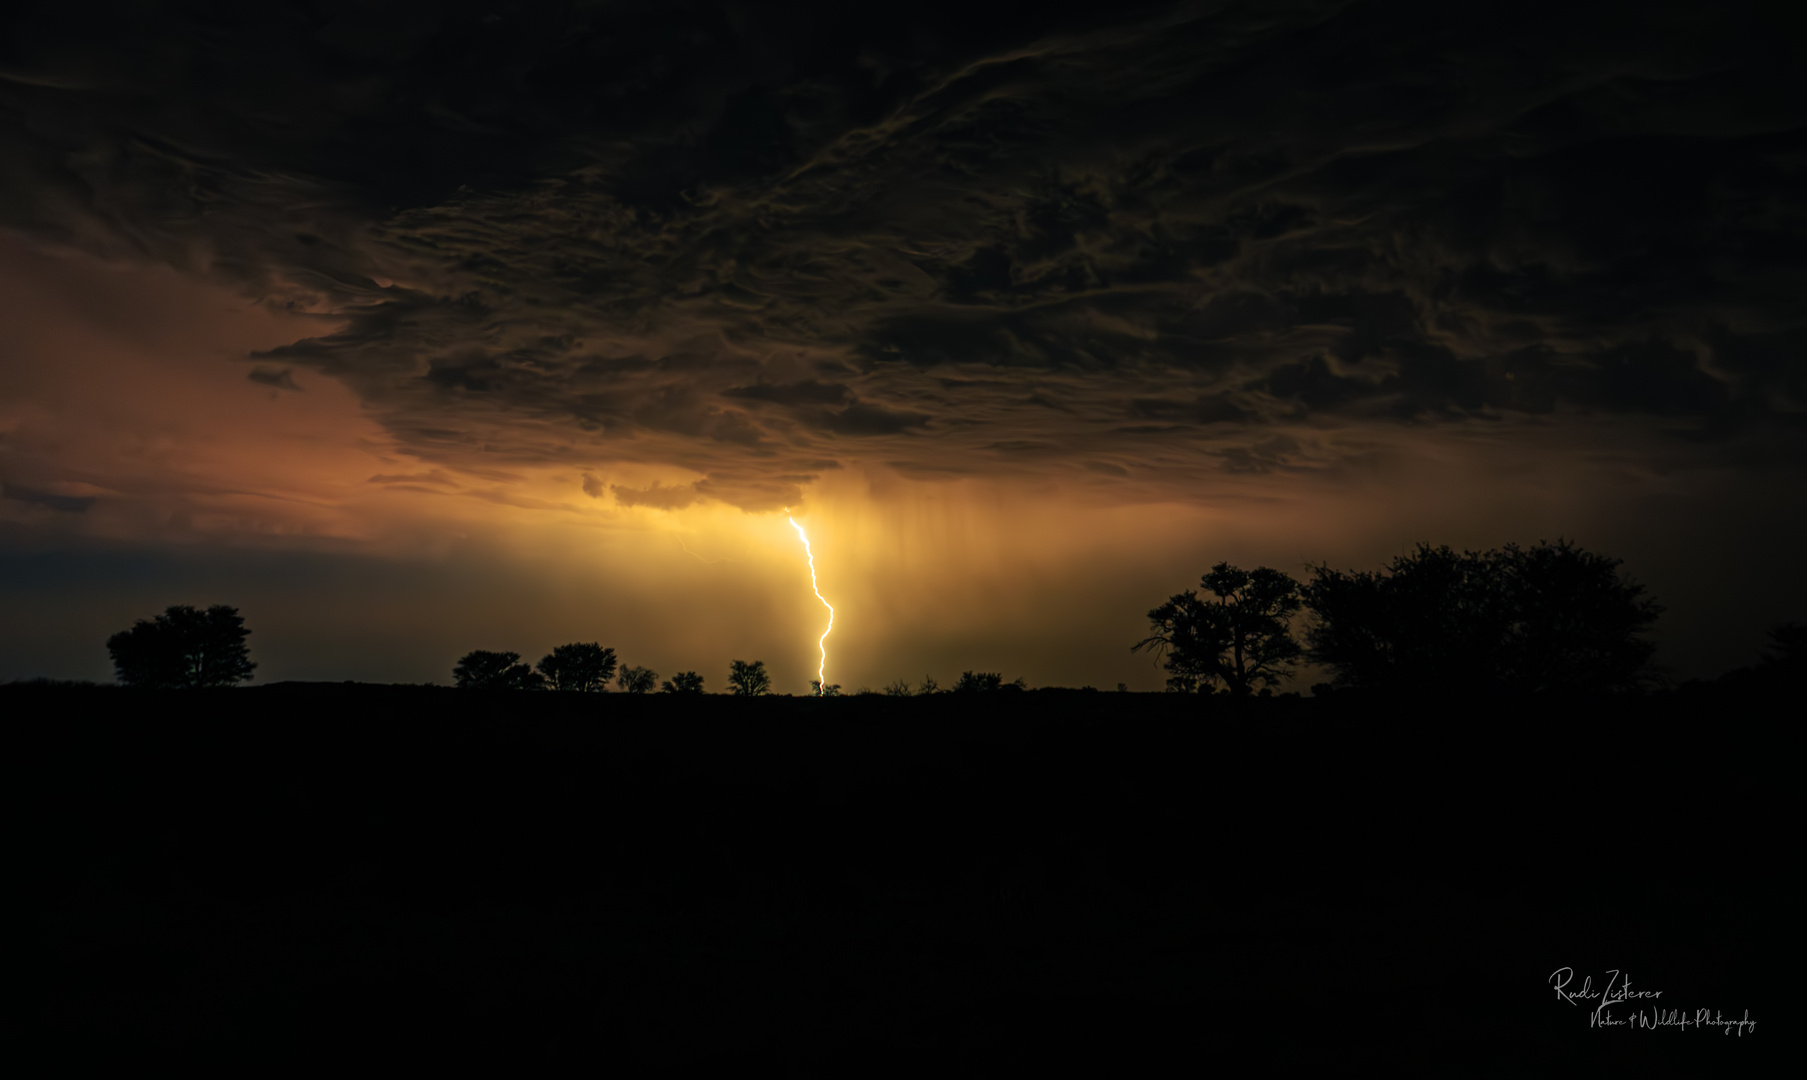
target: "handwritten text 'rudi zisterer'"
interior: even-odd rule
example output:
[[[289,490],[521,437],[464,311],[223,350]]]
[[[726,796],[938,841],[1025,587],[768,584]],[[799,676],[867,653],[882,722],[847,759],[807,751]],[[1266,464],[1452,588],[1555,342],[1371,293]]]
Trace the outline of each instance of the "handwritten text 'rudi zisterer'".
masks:
[[[1683,1009],[1657,1007],[1662,991],[1633,990],[1629,976],[1616,969],[1608,970],[1605,987],[1593,989],[1591,976],[1585,976],[1578,987],[1570,989],[1574,982],[1573,968],[1563,967],[1553,972],[1549,979],[1558,1000],[1577,1007],[1590,1003],[1595,1007],[1589,1017],[1589,1027],[1644,1029],[1671,1028],[1719,1028],[1724,1035],[1735,1031],[1740,1036],[1755,1030],[1756,1022],[1749,1019],[1748,1009],[1742,1019],[1727,1019],[1717,1010],[1697,1009],[1690,1012]],[[1649,1008],[1639,1007],[1628,1016],[1615,1019],[1608,1010],[1612,1007],[1647,1001],[1651,1004]]]

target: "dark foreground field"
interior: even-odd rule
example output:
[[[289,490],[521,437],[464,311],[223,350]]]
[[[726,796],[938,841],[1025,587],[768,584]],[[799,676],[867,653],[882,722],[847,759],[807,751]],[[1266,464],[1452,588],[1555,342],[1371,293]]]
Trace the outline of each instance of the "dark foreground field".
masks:
[[[15,890],[24,894],[24,1010],[9,1021],[72,1069],[94,1058],[235,1063],[252,1076],[303,1061],[334,1067],[452,1058],[535,1075],[579,1069],[617,1073],[983,1076],[1290,1072],[1378,1064],[1388,1075],[1757,1074],[1757,1059],[1799,1053],[1779,997],[1796,976],[1781,946],[1783,915],[1796,916],[1796,758],[1773,716],[1713,699],[1606,704],[1454,703],[1403,713],[1373,701],[1280,699],[1209,711],[1180,696],[1066,692],[837,700],[478,694],[430,688],[284,685],[207,693],[0,688]],[[1589,1028],[1594,1005],[1557,1002],[1548,979],[1565,966],[1598,990],[1614,971],[1660,996],[1607,1010],[1624,1027]],[[1754,1019],[1756,1029],[1637,1027],[1640,1010]]]

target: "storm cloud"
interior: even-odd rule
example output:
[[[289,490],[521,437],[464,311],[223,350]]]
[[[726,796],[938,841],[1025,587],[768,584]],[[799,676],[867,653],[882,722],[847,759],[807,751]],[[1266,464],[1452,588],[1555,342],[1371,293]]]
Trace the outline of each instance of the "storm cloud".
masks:
[[[1551,416],[1635,418],[1683,454],[1745,453],[1797,438],[1807,411],[1807,312],[1802,311],[1807,79],[1795,38],[1757,6],[1302,3],[1041,6],[1029,17],[955,5],[521,4],[280,4],[187,8],[22,6],[7,14],[0,72],[0,213],[9,227],[104,254],[169,263],[321,322],[321,333],[257,355],[250,379],[293,390],[295,370],[339,379],[415,455],[458,469],[561,462],[593,497],[613,463],[662,463],[703,476],[691,487],[607,486],[621,505],[679,506],[700,498],[771,509],[838,464],[890,463],[909,476],[1052,470],[1073,483],[1191,485],[1201,476],[1329,468],[1369,450],[1364,431],[1500,424]]]

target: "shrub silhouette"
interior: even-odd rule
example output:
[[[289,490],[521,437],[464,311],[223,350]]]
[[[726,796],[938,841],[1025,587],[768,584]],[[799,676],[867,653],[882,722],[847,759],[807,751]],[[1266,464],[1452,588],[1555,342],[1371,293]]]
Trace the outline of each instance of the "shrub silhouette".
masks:
[[[1258,686],[1267,689],[1292,672],[1292,663],[1304,650],[1289,630],[1289,620],[1301,607],[1300,585],[1286,573],[1263,566],[1247,571],[1221,562],[1200,578],[1206,597],[1189,589],[1148,613],[1152,634],[1132,647],[1132,652],[1147,649],[1165,657],[1164,666],[1173,676],[1167,683],[1169,690],[1208,690],[1221,682],[1230,693],[1245,697]]]
[[[556,647],[538,662],[537,670],[551,689],[590,692],[604,692],[616,673],[617,661],[614,650],[593,642],[567,644]]]
[[[825,697],[842,696],[842,684],[829,684],[825,687],[818,680],[811,680],[812,696]]]
[[[520,654],[510,651],[474,650],[460,659],[454,669],[454,681],[457,688],[470,689],[532,690],[542,688],[545,681],[542,676],[520,661]]]
[[[914,692],[908,680],[899,678],[883,688],[883,695],[894,697],[910,697]]]
[[[676,674],[670,679],[663,682],[660,688],[661,693],[682,694],[704,694],[704,678],[699,674],[693,671],[684,671]]]
[[[1616,691],[1638,686],[1655,646],[1638,636],[1652,626],[1663,608],[1642,596],[1644,588],[1619,576],[1620,562],[1560,540],[1523,550],[1513,543],[1500,550],[1460,553],[1423,544],[1379,572],[1341,572],[1317,565],[1303,595],[1314,619],[1307,632],[1310,659],[1331,669],[1334,686],[1445,693]]]
[[[1001,673],[974,672],[969,670],[962,673],[951,688],[951,692],[962,693],[998,691],[1003,683]]]
[[[618,685],[628,694],[644,694],[653,691],[657,685],[658,675],[653,669],[641,667],[625,666],[621,669],[618,679]]]
[[[769,693],[771,681],[762,661],[756,661],[749,663],[739,660],[732,660],[728,683],[732,694],[739,696],[757,696]]]
[[[960,693],[1007,691],[1027,690],[1026,680],[1019,678],[1010,683],[1003,683],[1001,673],[965,671],[949,690]]]
[[[256,664],[249,660],[245,639],[249,632],[236,608],[216,604],[203,611],[184,605],[170,607],[152,620],[137,620],[131,629],[112,635],[106,644],[120,684],[149,689],[187,689],[226,686],[252,679]]]

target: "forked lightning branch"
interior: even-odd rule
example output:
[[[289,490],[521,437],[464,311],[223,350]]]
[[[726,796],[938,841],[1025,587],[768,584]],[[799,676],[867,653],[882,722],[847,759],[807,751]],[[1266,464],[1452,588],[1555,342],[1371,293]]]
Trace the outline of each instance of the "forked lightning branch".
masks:
[[[787,512],[787,519],[795,530],[804,547],[810,571],[812,591],[818,600],[828,610],[828,624],[818,641],[819,655],[818,678],[816,682],[816,691],[818,695],[825,693],[828,686],[825,677],[826,655],[825,640],[833,628],[834,616],[834,607],[820,594],[810,543],[804,530]]]

